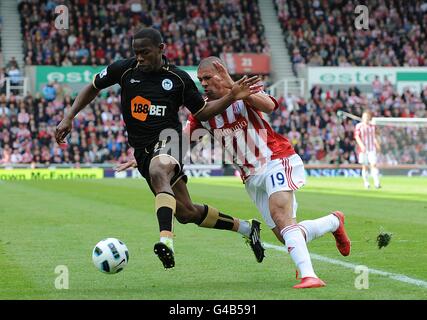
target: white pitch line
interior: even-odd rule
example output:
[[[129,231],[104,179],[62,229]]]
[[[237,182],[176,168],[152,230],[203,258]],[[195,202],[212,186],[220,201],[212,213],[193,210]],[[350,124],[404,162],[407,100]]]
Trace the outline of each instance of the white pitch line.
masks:
[[[405,275],[393,273],[388,272],[379,270],[378,269],[368,268],[370,274],[374,274],[384,276],[392,279],[398,281],[419,286],[420,287],[427,288],[427,281],[411,278]],[[341,266],[346,268],[354,270],[358,265],[351,263],[329,258],[316,254],[310,253],[311,259],[317,260],[328,263]],[[287,249],[283,246],[279,246],[263,242],[264,248],[269,248],[273,249],[287,253]]]

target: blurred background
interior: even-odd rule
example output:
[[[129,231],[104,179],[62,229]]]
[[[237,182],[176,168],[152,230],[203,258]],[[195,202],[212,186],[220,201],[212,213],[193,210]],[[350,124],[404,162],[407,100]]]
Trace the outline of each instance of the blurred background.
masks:
[[[130,36],[141,27],[153,26],[163,33],[168,59],[188,72],[197,83],[196,71],[199,60],[212,55],[222,57],[233,77],[238,78],[245,74],[261,75],[266,90],[279,101],[280,107],[266,117],[276,131],[289,139],[306,164],[308,175],[330,175],[361,176],[355,151],[354,128],[363,110],[368,109],[383,122],[377,122],[382,150],[378,160],[383,174],[427,175],[427,132],[426,125],[427,95],[427,0],[405,1],[374,0],[367,2],[336,0],[313,1],[291,0],[200,0],[196,1],[148,0],[70,0],[2,0],[0,6],[0,167],[4,169],[17,168],[104,168],[104,177],[138,176],[129,172],[118,174],[112,169],[116,164],[126,161],[131,155],[120,111],[120,95],[118,86],[107,89],[75,118],[73,130],[65,147],[57,146],[54,137],[55,129],[81,88],[92,81],[94,75],[112,62],[133,56]],[[218,163],[207,163],[201,151],[198,160],[187,168],[189,175],[215,175],[234,174],[233,170]],[[359,3],[367,9],[369,19],[358,25],[363,16],[355,11]],[[184,124],[188,115],[187,109],[181,107],[180,118]],[[0,170],[2,177],[6,180],[11,170]]]

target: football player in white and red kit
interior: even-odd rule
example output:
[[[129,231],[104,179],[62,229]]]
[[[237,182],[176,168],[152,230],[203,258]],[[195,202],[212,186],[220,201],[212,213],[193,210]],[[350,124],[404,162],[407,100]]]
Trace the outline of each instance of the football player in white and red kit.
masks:
[[[380,145],[377,139],[376,134],[376,130],[375,125],[371,123],[372,115],[370,111],[365,111],[362,115],[362,121],[356,125],[354,133],[354,137],[357,143],[357,150],[359,164],[363,165],[362,166],[362,175],[365,187],[366,189],[370,188],[368,167],[370,166],[370,170],[374,183],[375,188],[381,188],[379,176],[379,171],[377,167],[377,151],[380,152]]]
[[[344,213],[337,211],[318,219],[296,222],[297,203],[294,192],[305,184],[305,172],[302,160],[295,152],[289,141],[284,137],[274,132],[271,127],[263,117],[261,112],[271,113],[278,105],[277,101],[272,97],[264,93],[253,94],[251,99],[239,100],[232,104],[222,113],[206,121],[200,121],[190,115],[184,130],[190,137],[195,130],[205,128],[212,135],[221,141],[229,160],[236,165],[240,172],[247,191],[268,225],[280,241],[285,244],[301,278],[301,282],[293,288],[312,288],[325,286],[324,282],[315,274],[307,247],[307,243],[329,232],[334,235],[337,247],[341,254],[345,256],[350,254],[351,244],[344,227]],[[207,101],[226,95],[233,82],[221,60],[216,57],[209,57],[202,60],[198,68],[198,77],[204,89]],[[121,170],[131,166],[131,162],[120,166]]]
[[[223,112],[207,121],[200,121],[191,115],[184,130],[189,133],[198,128],[206,128],[214,137],[219,138],[224,148],[240,171],[246,190],[262,215],[265,221],[281,242],[285,244],[291,257],[294,262],[301,277],[301,282],[293,288],[309,288],[325,286],[324,282],[318,278],[313,269],[306,243],[328,232],[332,232],[336,240],[337,246],[341,254],[345,256],[349,255],[351,244],[344,227],[344,214],[338,210],[320,219],[296,222],[297,203],[294,192],[305,184],[305,172],[303,162],[288,140],[275,132],[264,118],[261,112],[270,113],[278,107],[277,100],[262,91],[243,100],[236,101]],[[216,57],[209,57],[202,60],[198,68],[198,77],[204,89],[207,101],[217,99],[227,94],[233,82],[221,60]]]

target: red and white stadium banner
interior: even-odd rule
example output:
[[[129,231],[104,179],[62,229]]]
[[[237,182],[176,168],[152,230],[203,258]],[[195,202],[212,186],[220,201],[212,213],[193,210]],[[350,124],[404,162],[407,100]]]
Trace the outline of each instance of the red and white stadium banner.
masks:
[[[266,74],[270,73],[270,56],[266,54],[242,53],[224,53],[226,54],[221,54],[221,58],[226,64],[230,74]]]

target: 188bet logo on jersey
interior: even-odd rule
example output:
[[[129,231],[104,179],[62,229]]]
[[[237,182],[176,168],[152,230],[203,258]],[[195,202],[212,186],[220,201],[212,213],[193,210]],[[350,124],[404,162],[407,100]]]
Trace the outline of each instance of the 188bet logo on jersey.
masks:
[[[130,105],[132,117],[141,121],[146,121],[148,115],[153,116],[164,116],[166,111],[166,106],[162,105],[155,105],[151,104],[151,101],[140,96],[135,96],[131,101],[131,107]]]

